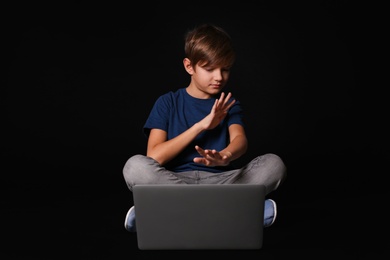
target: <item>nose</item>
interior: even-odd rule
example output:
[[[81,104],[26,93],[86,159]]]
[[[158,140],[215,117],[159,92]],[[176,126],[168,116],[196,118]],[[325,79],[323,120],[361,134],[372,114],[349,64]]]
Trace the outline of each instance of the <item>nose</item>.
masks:
[[[223,78],[223,74],[221,69],[215,69],[213,75],[214,79],[217,81],[221,81]]]

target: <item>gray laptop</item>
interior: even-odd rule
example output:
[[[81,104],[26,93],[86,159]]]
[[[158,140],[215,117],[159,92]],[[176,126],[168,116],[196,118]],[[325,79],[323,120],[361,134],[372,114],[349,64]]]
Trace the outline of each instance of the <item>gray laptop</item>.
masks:
[[[137,185],[133,187],[133,197],[135,209],[138,248],[142,250],[158,250],[215,249],[261,249],[263,241],[263,228],[265,187],[261,185],[245,184],[234,184],[180,185],[174,184],[172,185]]]

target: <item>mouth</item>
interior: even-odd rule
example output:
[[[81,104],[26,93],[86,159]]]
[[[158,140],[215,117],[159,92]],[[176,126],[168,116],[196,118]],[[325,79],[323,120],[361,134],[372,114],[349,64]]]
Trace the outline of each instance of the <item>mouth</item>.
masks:
[[[220,84],[211,84],[211,87],[214,89],[220,89],[222,85]]]

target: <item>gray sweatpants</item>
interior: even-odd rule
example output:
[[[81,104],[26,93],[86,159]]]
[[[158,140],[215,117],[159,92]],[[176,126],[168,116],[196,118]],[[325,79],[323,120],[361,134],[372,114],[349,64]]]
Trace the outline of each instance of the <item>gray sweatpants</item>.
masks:
[[[127,160],[123,169],[123,175],[129,189],[132,191],[132,187],[137,184],[263,184],[266,188],[266,194],[277,189],[280,184],[286,177],[286,166],[279,156],[269,153],[257,157],[241,168],[220,173],[215,173],[204,171],[198,171],[174,172],[161,167],[158,162],[151,158],[143,155],[138,154],[131,157]]]

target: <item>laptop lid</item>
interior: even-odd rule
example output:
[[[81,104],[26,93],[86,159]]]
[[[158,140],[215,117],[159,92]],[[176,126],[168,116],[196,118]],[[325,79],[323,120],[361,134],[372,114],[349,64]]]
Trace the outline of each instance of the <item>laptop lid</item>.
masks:
[[[135,209],[138,248],[142,250],[153,250],[176,249],[180,250],[191,249],[261,249],[263,241],[263,228],[265,187],[261,185],[243,184],[220,184],[194,185],[162,184],[164,185],[137,185],[133,187],[133,197]]]

